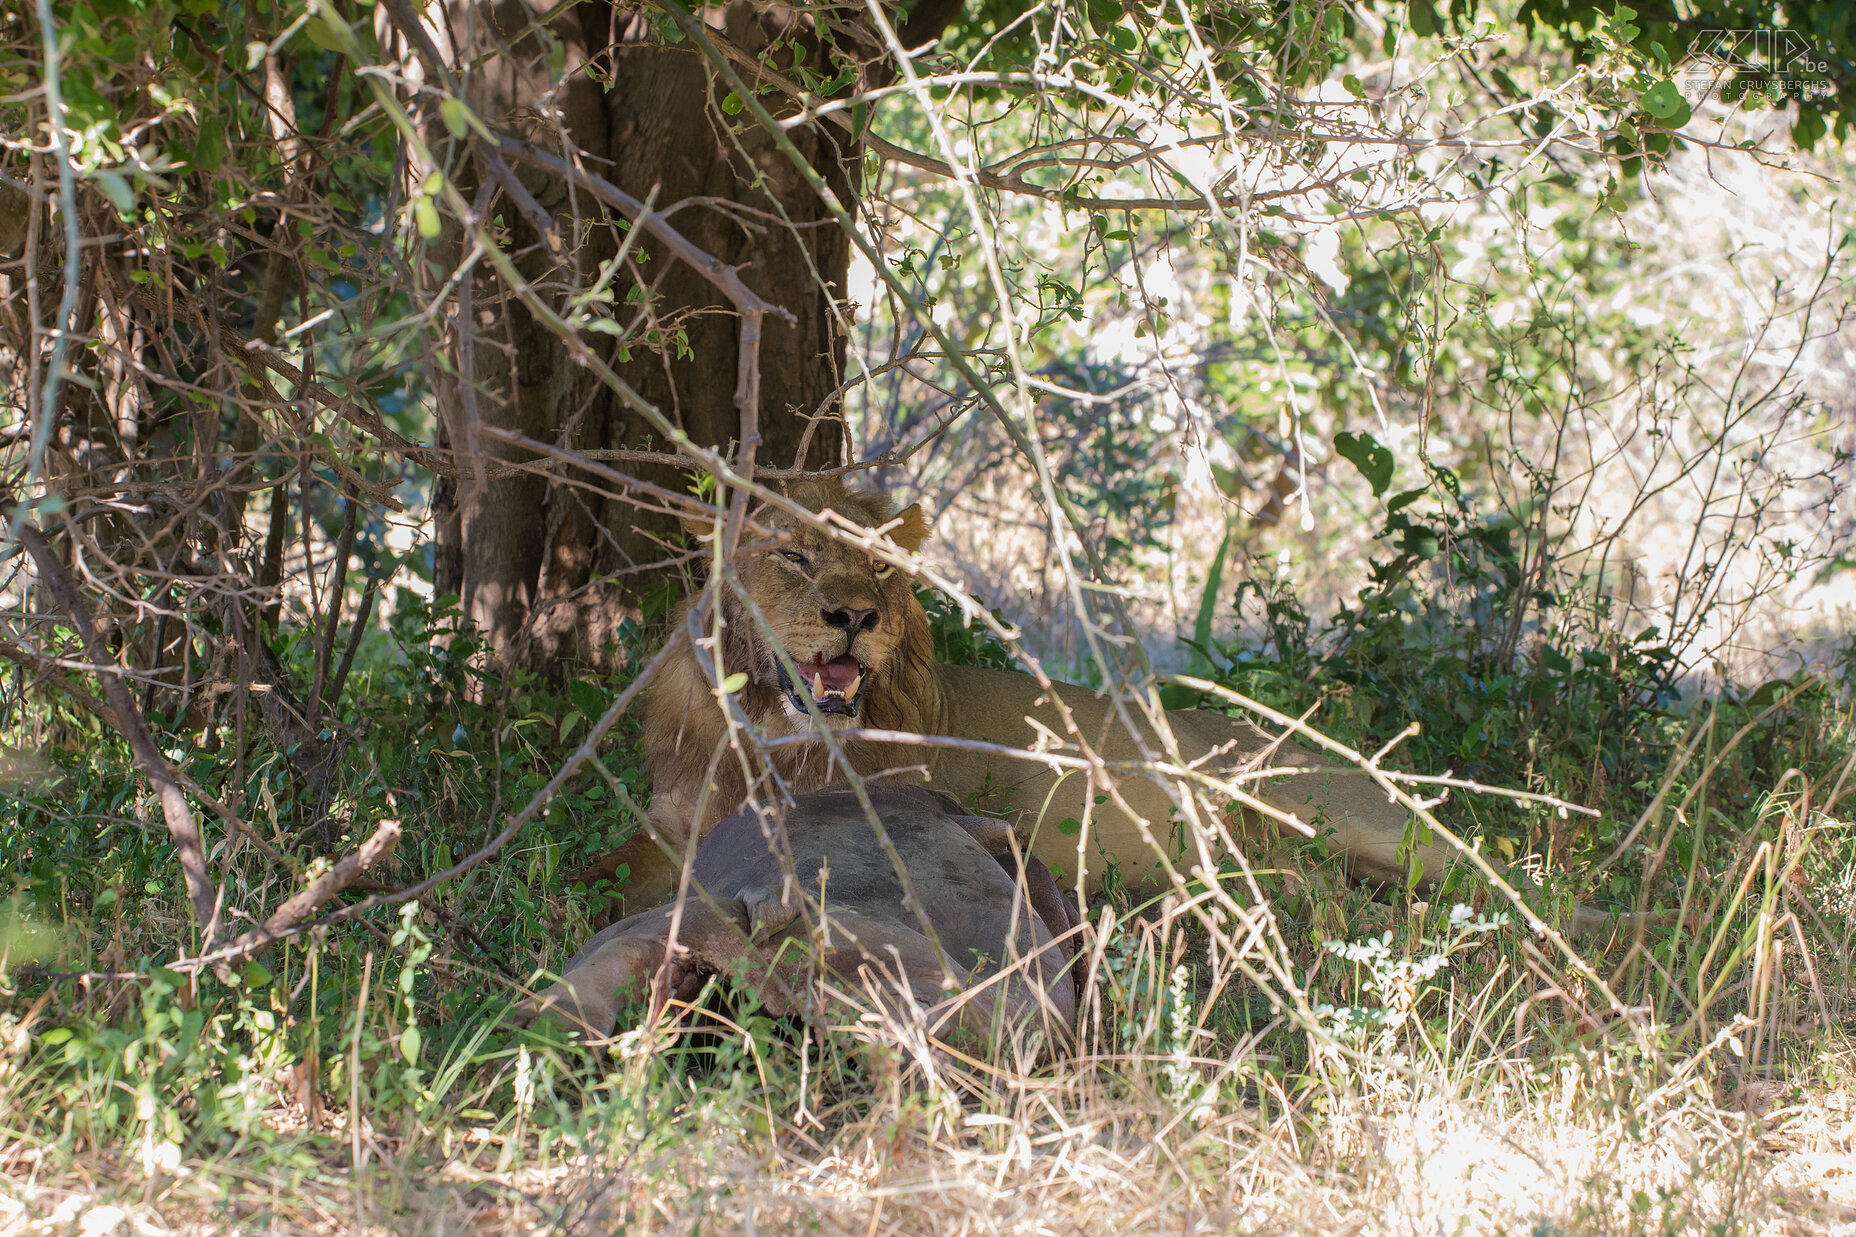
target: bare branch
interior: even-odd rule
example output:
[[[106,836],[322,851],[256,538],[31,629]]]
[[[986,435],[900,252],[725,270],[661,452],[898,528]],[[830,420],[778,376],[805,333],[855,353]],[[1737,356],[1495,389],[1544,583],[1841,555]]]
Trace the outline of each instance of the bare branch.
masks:
[[[736,267],[723,263],[695,245],[673,227],[662,213],[647,210],[644,203],[598,175],[584,171],[564,159],[548,153],[518,139],[499,136],[498,149],[512,159],[566,179],[587,190],[598,199],[619,210],[635,225],[658,239],[669,251],[707,277],[741,313],[772,313],[791,324],[797,321],[791,312],[763,299],[743,282]]]
[[[13,530],[34,561],[52,596],[70,617],[88,658],[98,667],[109,666],[111,671],[97,676],[119,728],[130,746],[133,761],[155,788],[161,800],[165,821],[181,865],[203,950],[210,949],[217,929],[218,895],[209,878],[198,825],[182,789],[154,741],[116,663],[97,637],[86,605],[41,533],[23,519],[15,520]]]
[[[286,900],[259,928],[243,933],[231,942],[212,960],[216,963],[224,963],[247,957],[292,934],[333,897],[352,884],[366,870],[387,854],[398,840],[402,829],[396,819],[384,819],[362,845],[313,879],[306,887]]]

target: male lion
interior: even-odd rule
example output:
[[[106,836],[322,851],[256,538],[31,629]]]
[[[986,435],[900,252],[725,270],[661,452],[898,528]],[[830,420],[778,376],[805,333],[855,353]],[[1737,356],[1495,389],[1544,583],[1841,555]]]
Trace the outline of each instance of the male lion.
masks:
[[[747,676],[737,696],[746,715],[769,737],[815,733],[814,709],[827,729],[879,729],[975,739],[1014,749],[1032,749],[1044,730],[1068,740],[1067,728],[1036,679],[1024,674],[935,663],[928,621],[905,576],[856,545],[825,534],[773,505],[762,505],[755,518],[777,536],[744,540],[734,564],[737,575],[798,674],[788,674],[753,614],[723,589],[722,672]],[[1097,892],[1112,865],[1130,889],[1157,889],[1166,879],[1159,848],[1173,845],[1172,801],[1161,781],[1127,773],[1115,787],[1138,821],[1076,771],[1060,776],[1041,761],[956,749],[847,740],[843,753],[862,776],[926,766],[933,786],[985,812],[1008,816],[1029,849],[1073,889]],[[586,873],[592,879],[628,864],[627,912],[659,904],[673,892],[692,829],[700,837],[747,796],[742,760],[728,749],[724,712],[687,642],[662,667],[645,701],[646,756],[653,790],[647,829]],[[1259,766],[1309,771],[1249,784],[1255,797],[1320,829],[1355,880],[1402,884],[1407,813],[1361,772],[1331,768],[1298,745],[1271,736],[1248,721],[1196,709],[1166,714],[1181,757],[1216,777]],[[917,551],[928,531],[919,506],[895,514],[887,498],[832,482],[805,482],[788,493],[794,505],[883,531],[902,550]],[[1081,686],[1058,685],[1057,692],[1091,745],[1107,761],[1139,761],[1143,752],[1108,700]],[[787,791],[803,794],[840,779],[822,742],[779,746],[771,757]],[[1435,882],[1457,856],[1440,845],[1420,845],[1421,886]],[[1149,753],[1163,752],[1158,740],[1137,720]],[[1180,866],[1188,871],[1203,858],[1195,853]]]

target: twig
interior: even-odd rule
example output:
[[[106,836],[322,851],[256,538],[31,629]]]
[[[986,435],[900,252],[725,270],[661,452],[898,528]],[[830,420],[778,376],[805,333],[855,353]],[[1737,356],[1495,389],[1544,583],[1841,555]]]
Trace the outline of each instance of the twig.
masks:
[[[52,981],[73,981],[87,984],[100,981],[121,981],[144,982],[152,977],[146,972],[71,971],[47,970],[31,964],[18,968],[17,975],[22,979]]]
[[[379,580],[369,582],[345,648],[341,662],[327,693],[327,707],[331,715],[335,715],[342,697],[344,688],[359,646],[368,626],[379,589]]]
[[[656,237],[668,250],[711,281],[739,312],[771,313],[796,326],[796,319],[790,311],[764,300],[741,280],[738,269],[708,254],[673,228],[661,212],[646,210],[643,202],[598,175],[582,170],[566,160],[512,137],[498,136],[498,148],[506,157],[571,181],[601,201],[618,209],[636,226]]]
[[[61,659],[48,657],[0,638],[0,656],[21,666],[32,668],[41,680],[53,682],[76,703],[111,727],[118,727],[117,717],[108,704],[52,671],[68,669]]]
[[[118,667],[97,638],[87,607],[39,530],[22,520],[15,522],[14,533],[34,559],[41,577],[57,602],[68,614],[80,637],[86,655],[96,667],[109,667],[109,673],[98,672],[98,681],[130,747],[134,763],[154,785],[161,800],[166,825],[176,849],[204,951],[211,949],[217,927],[218,896],[208,876],[198,825],[181,788],[153,740]]]
[[[1395,782],[1418,785],[1437,785],[1504,797],[1512,800],[1539,803],[1565,811],[1578,813],[1596,818],[1604,815],[1600,810],[1550,795],[1489,785],[1454,777],[1447,773],[1442,775],[1425,775],[1389,770],[1380,770],[1384,777]]]
[[[250,956],[288,935],[307,921],[324,904],[355,881],[362,872],[382,858],[398,840],[401,830],[399,821],[389,818],[381,821],[371,836],[356,849],[315,878],[303,889],[286,900],[260,927],[242,934],[221,951],[224,961]]]
[[[487,960],[508,979],[520,983],[526,979],[526,975],[518,974],[511,966],[472,926],[468,919],[436,900],[422,904],[453,931],[477,946]],[[393,887],[368,880],[356,880],[347,887],[351,891],[372,894],[390,894],[394,892]]]
[[[560,256],[564,249],[557,223],[520,181],[494,146],[479,144],[485,155],[485,162],[518,209],[555,256]],[[384,0],[383,6],[392,22],[409,42],[429,73],[441,83],[447,95],[460,102],[464,101],[447,63],[427,32],[408,0]]]
[[[1613,1011],[1622,1014],[1626,1007],[1595,969],[1568,943],[1564,936],[1542,920],[1480,850],[1466,843],[1409,794],[1399,788],[1387,771],[1374,766],[1363,754],[1307,725],[1222,685],[1186,675],[1174,675],[1170,680],[1226,701],[1304,736],[1317,746],[1343,758],[1378,783],[1380,787],[1462,855],[1516,911],[1532,932],[1547,939],[1574,969],[1600,993]]]
[[[686,469],[705,466],[702,460],[681,453],[625,449],[574,448],[561,450],[557,457],[540,459],[485,470],[487,479],[498,480],[549,472],[557,464],[570,466],[580,460],[627,463]],[[825,469],[807,469],[798,467],[785,469],[757,467],[754,474],[758,479],[783,481],[833,479],[886,466],[896,461],[879,458]]]
[[[497,836],[446,870],[393,893],[374,895],[313,922],[299,922],[257,943],[257,949],[317,927],[326,927],[353,919],[376,908],[412,900],[440,884],[472,870],[499,852],[524,826],[546,807],[560,788],[596,753],[599,742],[682,642],[680,629],[627,687],[588,732],[587,737],[550,780],[540,788]],[[170,969],[187,972],[241,958],[249,951],[230,946],[211,954],[176,962]]]
[[[63,287],[40,405],[38,422],[33,426],[24,493],[28,501],[39,478],[57,413],[63,365],[79,293],[81,238],[75,200],[75,187],[60,86],[60,49],[50,0],[36,0],[44,54],[42,77],[53,153],[58,163],[60,212],[63,217],[66,242]]]
[[[1060,203],[1071,209],[1097,211],[1138,210],[1183,211],[1216,211],[1242,207],[1249,203],[1307,196],[1308,187],[1258,191],[1244,195],[1230,194],[1211,199],[1202,193],[1186,197],[1144,197],[1102,198],[1077,194],[1073,188],[1043,186],[984,167],[957,169],[946,161],[894,144],[866,128],[861,134],[854,129],[850,108],[856,104],[867,105],[886,96],[907,91],[908,86],[885,86],[848,98],[820,102],[797,82],[778,72],[716,30],[709,35],[722,55],[803,106],[802,112],[784,123],[788,128],[813,120],[826,120],[882,157],[949,179],[967,178],[981,187]],[[954,74],[956,82],[970,76],[983,78],[988,84],[1044,84],[1048,79],[1039,74]],[[1064,78],[1050,84],[1071,88],[1079,84]],[[945,84],[946,78],[934,78],[930,84]],[[1267,136],[1259,131],[1250,136]]]
[[[213,332],[198,302],[184,289],[169,283],[158,293],[143,283],[129,288],[128,299],[150,312],[172,321],[178,308],[201,330],[216,335],[222,349],[239,360],[271,400],[279,399],[262,371],[268,370],[292,382],[299,397],[314,401],[373,435],[387,448],[440,475],[455,476],[455,469],[439,452],[406,440],[353,400],[339,397],[311,381],[269,344],[250,338],[223,323]],[[392,484],[373,484],[331,452],[320,457],[344,482],[394,511],[404,511],[404,504],[391,493]],[[172,305],[164,303],[163,296],[171,299]]]
[[[316,731],[323,707],[328,667],[338,629],[349,560],[353,552],[359,503],[355,494],[345,494],[344,520],[338,542],[326,609],[326,618],[317,643],[313,685],[308,702],[307,725],[312,732]]]

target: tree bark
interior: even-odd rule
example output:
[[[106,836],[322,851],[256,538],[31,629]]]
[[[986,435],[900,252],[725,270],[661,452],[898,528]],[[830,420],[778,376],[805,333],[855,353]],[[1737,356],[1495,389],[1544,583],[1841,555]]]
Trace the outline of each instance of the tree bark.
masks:
[[[508,0],[500,5],[453,8],[449,45],[477,51],[468,95],[491,123],[558,152],[555,122],[536,105],[550,90],[549,42],[564,47],[566,83],[553,97],[557,119],[588,169],[671,215],[676,230],[723,263],[736,265],[752,290],[796,316],[796,326],[768,317],[761,346],[760,462],[773,467],[828,467],[840,462],[843,439],[836,418],[846,342],[839,321],[849,258],[849,241],[783,154],[744,115],[725,115],[701,54],[687,44],[660,46],[645,19],[598,0],[572,7],[539,34],[533,23],[539,0]],[[591,488],[572,472],[476,481],[461,451],[458,483],[439,492],[440,555],[470,617],[503,660],[549,665],[563,659],[599,662],[643,588],[664,575],[677,520]],[[613,287],[612,315],[623,325],[646,313],[643,330],[621,346],[609,335],[587,335],[587,343],[631,386],[700,444],[725,447],[738,437],[739,414],[734,402],[740,320],[705,277],[640,235]],[[667,447],[648,425],[571,358],[567,347],[512,296],[480,275],[472,288],[471,357],[480,421],[573,449]],[[503,195],[494,206],[522,274],[558,308],[565,289],[591,287],[625,236],[599,204],[557,179],[526,169],[519,176],[556,222],[565,247],[557,257]],[[737,1],[705,17],[733,41],[756,53],[796,31],[792,12]],[[861,149],[829,126],[809,126],[791,134],[843,200],[852,200]],[[451,444],[468,437],[465,393],[453,385],[439,394]],[[690,484],[686,475],[621,466],[643,479],[681,491]],[[520,459],[506,447],[486,444],[485,465]],[[821,414],[803,458],[797,456],[810,419]]]

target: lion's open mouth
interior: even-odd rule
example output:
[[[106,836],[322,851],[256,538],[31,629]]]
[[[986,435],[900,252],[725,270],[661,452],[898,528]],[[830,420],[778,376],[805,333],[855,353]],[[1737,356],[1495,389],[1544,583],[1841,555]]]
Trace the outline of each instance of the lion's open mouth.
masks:
[[[794,710],[802,714],[807,713],[807,697],[813,702],[821,713],[854,716],[858,713],[861,703],[859,695],[864,686],[865,667],[854,657],[848,654],[826,661],[821,653],[815,653],[811,662],[796,662],[795,666],[803,680],[803,685],[794,685],[783,665],[777,665],[780,684]]]

